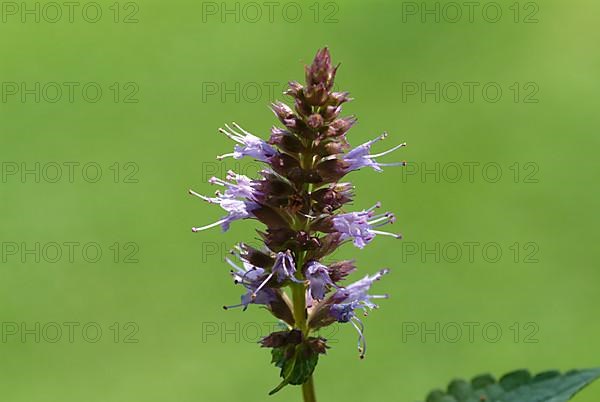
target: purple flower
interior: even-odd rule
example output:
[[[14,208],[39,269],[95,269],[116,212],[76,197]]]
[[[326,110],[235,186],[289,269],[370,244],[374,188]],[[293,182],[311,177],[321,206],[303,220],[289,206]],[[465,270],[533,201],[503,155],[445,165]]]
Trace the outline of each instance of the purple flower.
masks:
[[[272,270],[272,275],[277,275],[277,280],[280,284],[287,279],[289,279],[294,282],[303,283],[295,278],[296,269],[292,255],[289,249],[285,252],[278,252]]]
[[[375,215],[373,211],[381,206],[378,202],[377,204],[370,208],[359,212],[355,212],[336,215],[331,218],[332,224],[334,229],[341,234],[341,241],[352,238],[355,246],[362,249],[367,244],[374,239],[377,234],[392,236],[399,239],[402,235],[376,230],[373,229],[389,223],[393,223],[395,219],[394,215],[390,213],[386,213]]]
[[[231,182],[224,181],[214,177],[209,180],[211,183],[220,185],[226,187],[224,193],[217,192],[215,197],[208,197],[197,193],[192,190],[188,190],[190,194],[198,197],[207,202],[218,204],[229,214],[214,223],[201,227],[196,227],[192,228],[192,232],[198,232],[221,224],[223,231],[227,231],[231,222],[241,219],[244,219],[252,216],[252,211],[256,209],[260,206],[255,200],[260,194],[252,185],[252,180],[243,175],[239,175],[229,170],[227,177]]]
[[[388,295],[370,295],[367,293],[373,283],[389,272],[387,268],[371,276],[368,275],[364,278],[344,288],[340,288],[331,297],[332,304],[329,309],[329,313],[339,322],[343,323],[350,322],[359,333],[358,348],[362,359],[366,352],[366,340],[364,336],[364,326],[362,322],[356,315],[355,310],[362,309],[365,315],[371,310],[379,307],[371,301],[374,299],[381,299],[388,298]]]
[[[241,303],[236,305],[224,306],[225,309],[240,307],[244,307],[244,311],[251,304],[269,305],[277,299],[273,289],[264,286],[272,276],[266,273],[265,269],[254,266],[244,259],[241,259],[243,265],[243,269],[228,258],[225,259],[233,268],[231,271],[235,283],[243,285],[248,291],[241,297]]]
[[[235,284],[241,284],[247,289],[247,293],[243,295],[241,304],[225,307],[230,308],[244,306],[244,310],[250,303],[257,304],[269,305],[277,298],[273,288],[267,286],[273,278],[280,285],[286,280],[290,280],[297,283],[305,283],[294,277],[296,270],[291,252],[288,250],[285,252],[278,252],[272,268],[270,272],[262,268],[254,266],[244,258],[238,255],[243,264],[243,268],[237,265],[227,257],[226,261],[234,268],[231,272],[234,278]]]
[[[407,162],[383,163],[379,163],[374,159],[387,154],[407,145],[404,143],[400,144],[386,151],[376,154],[370,154],[372,144],[383,139],[388,135],[385,133],[380,136],[357,147],[342,156],[342,160],[348,164],[347,171],[357,170],[366,166],[373,168],[375,171],[382,172],[381,166],[405,166]]]
[[[309,292],[311,297],[315,300],[322,300],[329,286],[337,287],[330,278],[328,267],[316,261],[312,261],[308,263],[305,273],[306,277],[309,282]]]
[[[233,170],[228,170],[226,179],[230,181],[225,181],[216,177],[209,178],[209,183],[222,186],[226,188],[225,192],[222,196],[225,198],[245,198],[249,200],[255,200],[258,194],[256,189],[254,187],[253,180],[244,175],[236,174]],[[218,192],[217,195],[221,195]]]
[[[265,141],[241,128],[237,123],[232,123],[235,129],[239,130],[239,132],[226,125],[225,126],[227,130],[221,128],[219,131],[240,144],[234,147],[234,152],[218,156],[217,159],[222,159],[230,156],[236,159],[240,159],[245,156],[249,156],[257,160],[269,163],[271,157],[278,153],[277,151]]]

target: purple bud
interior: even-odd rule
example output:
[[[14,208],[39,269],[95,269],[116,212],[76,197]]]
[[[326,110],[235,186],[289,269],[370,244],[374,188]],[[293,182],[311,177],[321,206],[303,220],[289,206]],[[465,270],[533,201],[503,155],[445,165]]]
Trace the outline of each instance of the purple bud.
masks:
[[[346,102],[348,102],[352,100],[353,99],[349,97],[349,92],[332,92],[329,97],[329,102],[336,106],[338,106]]]
[[[337,67],[332,67],[330,54],[328,48],[323,48],[318,51],[311,65],[306,67],[306,80],[309,87],[315,85],[321,84],[329,91],[333,86]]]
[[[332,281],[336,283],[345,279],[348,275],[356,270],[356,266],[353,260],[344,260],[333,263],[328,266],[329,274]]]
[[[296,98],[299,97],[303,97],[303,87],[300,83],[295,81],[292,81],[288,83],[289,89],[285,91],[285,94]]]
[[[287,130],[281,129],[274,126],[271,130],[271,136],[268,142],[272,145],[276,145],[279,149],[286,153],[298,153],[306,150],[300,139],[294,134]]]
[[[282,102],[277,102],[272,104],[272,109],[275,114],[283,124],[287,127],[291,129],[296,129],[300,128],[298,124],[298,119],[297,117],[291,108]]]
[[[324,122],[323,118],[320,114],[316,113],[314,114],[313,114],[308,117],[307,124],[310,128],[314,129],[318,129],[322,126]]]

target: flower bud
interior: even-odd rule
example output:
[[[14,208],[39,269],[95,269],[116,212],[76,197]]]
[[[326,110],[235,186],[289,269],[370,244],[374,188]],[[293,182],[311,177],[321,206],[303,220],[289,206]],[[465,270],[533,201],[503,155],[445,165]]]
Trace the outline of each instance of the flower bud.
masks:
[[[254,216],[260,221],[270,228],[276,229],[289,228],[289,223],[285,219],[272,208],[262,205],[253,211]]]
[[[349,97],[349,92],[332,92],[329,96],[328,103],[332,104],[333,105],[338,106],[346,102],[348,102],[352,100],[353,99]]]
[[[274,258],[270,255],[264,252],[260,251],[245,243],[240,244],[241,252],[241,257],[247,261],[254,266],[269,269],[273,266]]]
[[[333,120],[337,118],[341,111],[341,107],[339,106],[327,106],[324,111],[323,114],[323,118],[328,122]]]
[[[338,180],[344,176],[347,172],[349,165],[350,164],[340,159],[330,159],[317,164],[317,170],[319,174],[323,179],[324,182],[334,182]]]
[[[344,260],[333,263],[328,266],[329,274],[332,281],[336,283],[346,278],[348,275],[356,270],[356,266],[353,260]]]
[[[271,107],[273,111],[282,123],[287,127],[291,129],[300,129],[302,125],[299,125],[298,118],[294,113],[292,109],[288,106],[282,102],[273,103]]]
[[[326,135],[335,137],[344,135],[358,120],[353,116],[348,116],[346,117],[334,120],[330,125]]]
[[[311,197],[315,205],[318,210],[326,213],[330,213],[339,208],[346,203],[352,200],[352,195],[353,186],[348,183],[341,183],[320,189],[312,193]]]
[[[328,92],[333,86],[337,67],[332,67],[330,54],[328,48],[323,48],[318,51],[311,65],[306,67],[306,79],[308,86],[317,85],[322,84]]]
[[[310,116],[312,112],[312,107],[305,101],[300,98],[296,98],[294,104],[296,112],[301,116]]]
[[[275,127],[271,128],[271,136],[268,142],[271,145],[276,145],[278,148],[287,153],[298,153],[303,151],[304,147],[302,143],[298,137],[289,131],[285,130]]]
[[[316,113],[311,115],[310,115],[307,120],[307,126],[313,129],[316,130],[322,127],[324,122],[323,118],[320,114]]]
[[[319,83],[321,84],[312,85],[305,88],[303,92],[306,100],[308,103],[314,106],[321,106],[326,104],[329,96],[329,94],[325,84]]]
[[[288,84],[289,88],[284,93],[284,94],[297,98],[301,98],[304,96],[303,93],[303,87],[299,82],[295,81],[290,81]]]

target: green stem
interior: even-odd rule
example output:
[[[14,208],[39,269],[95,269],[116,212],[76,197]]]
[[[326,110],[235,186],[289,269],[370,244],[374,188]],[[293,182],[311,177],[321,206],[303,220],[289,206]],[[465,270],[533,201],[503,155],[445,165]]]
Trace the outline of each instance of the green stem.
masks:
[[[306,287],[304,283],[294,283],[291,285],[292,291],[293,311],[296,328],[300,330],[304,335],[308,335],[307,315],[306,308],[306,300],[305,296],[306,292]],[[300,251],[297,255],[296,265],[298,268],[296,274],[296,278],[300,280],[304,280],[301,268],[303,266],[305,253]]]
[[[294,315],[296,327],[306,336],[308,336],[308,332],[306,308],[306,297],[305,299],[306,288],[304,284],[298,284],[292,284],[292,294]],[[309,379],[302,385],[303,398],[304,402],[316,402],[315,389],[312,374]],[[297,260],[297,266],[302,267],[304,255],[300,253]]]
[[[306,300],[306,285],[295,282],[292,287],[293,312],[295,321],[295,325],[305,336],[309,336],[309,329],[307,323]],[[312,374],[307,381],[302,384],[303,402],[316,402],[316,398],[313,378]],[[305,252],[298,252],[296,263],[297,270],[296,274],[298,279],[303,280],[302,268],[304,264]],[[312,166],[312,154],[309,152],[301,156],[301,166],[305,168]],[[310,194],[311,184],[305,183],[301,191],[305,194]],[[304,229],[309,231],[309,220],[304,221]]]
[[[315,388],[314,387],[313,376],[311,375],[309,379],[302,385],[303,396],[304,402],[316,402]]]

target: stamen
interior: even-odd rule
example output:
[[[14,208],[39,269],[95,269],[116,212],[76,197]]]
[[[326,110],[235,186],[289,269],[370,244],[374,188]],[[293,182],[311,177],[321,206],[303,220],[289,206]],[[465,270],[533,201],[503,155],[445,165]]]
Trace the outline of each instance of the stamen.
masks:
[[[384,275],[388,274],[390,271],[390,269],[386,268],[382,269],[375,275],[377,276],[376,280],[378,280]]]
[[[357,331],[359,333],[358,344],[359,355],[360,359],[364,359],[366,352],[366,340],[363,333],[364,331],[364,326],[361,320],[359,319],[355,316],[353,316],[350,321]]]
[[[373,219],[368,221],[368,224],[371,225],[384,221],[386,222],[383,224],[386,224],[390,222],[390,216],[387,212],[386,214],[382,214],[377,216],[374,216]]]
[[[251,298],[252,300],[256,299],[257,295],[257,294],[266,284],[273,276],[275,274],[271,273],[270,273],[266,279],[260,284],[256,290],[252,293]]]
[[[188,192],[191,195],[193,195],[201,199],[210,203],[214,203],[214,200],[209,197],[207,197],[196,192],[190,189]]]
[[[213,176],[207,181],[211,184],[217,184],[223,186],[227,186],[232,184],[230,183],[229,183],[219,178]]]
[[[388,134],[386,131],[379,136],[374,139],[369,141],[365,144],[362,145],[364,145],[368,144],[368,146],[369,146],[381,140],[385,139],[388,135]]]
[[[230,259],[227,257],[225,257],[225,261],[231,266],[237,270],[238,272],[242,273],[246,272],[241,268],[235,263]]]
[[[243,143],[243,141],[239,138],[239,134],[233,132],[228,125],[225,125],[228,129],[232,131],[232,132],[231,133],[225,130],[226,129],[219,128],[219,132],[225,135],[231,139],[239,143]]]
[[[244,306],[244,304],[242,303],[239,304],[227,306],[224,305],[223,308],[224,310],[228,310],[230,309]]]
[[[402,143],[386,151],[382,152],[378,154],[368,155],[367,158],[376,158],[390,153],[400,148],[407,146],[407,144],[406,143]]]
[[[371,233],[382,235],[389,236],[393,237],[397,239],[401,239],[403,235],[399,234],[375,230],[370,230]]]
[[[378,166],[406,166],[407,164],[406,160],[401,162],[389,163],[377,163]]]
[[[388,219],[384,221],[374,224],[370,224],[371,228],[370,229],[371,232],[373,228],[376,228],[387,225],[388,224],[393,223],[393,220]]]
[[[219,225],[227,221],[227,218],[224,218],[220,220],[208,225],[201,227],[194,227],[192,228],[192,232],[196,233],[197,232],[205,230]]]
[[[363,212],[370,212],[376,209],[381,207],[381,202],[378,201],[377,203],[368,209]]]
[[[252,135],[252,134],[244,129],[235,122],[232,123],[235,128],[239,130],[246,135]]]
[[[251,272],[257,271],[256,270],[257,268],[256,267],[252,267],[251,269],[246,271],[242,277],[243,278],[241,278],[243,282],[246,281],[246,276]]]

